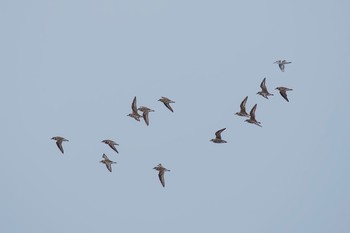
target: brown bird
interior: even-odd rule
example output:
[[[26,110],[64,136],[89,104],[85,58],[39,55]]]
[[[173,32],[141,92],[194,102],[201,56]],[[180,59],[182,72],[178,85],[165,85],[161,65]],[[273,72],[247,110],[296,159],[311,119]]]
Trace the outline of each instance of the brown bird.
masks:
[[[294,90],[289,88],[283,87],[278,87],[275,89],[279,90],[280,95],[288,102],[289,102],[287,95],[286,91],[287,93],[287,91],[291,91]]]
[[[108,145],[110,145],[108,146],[116,152],[119,153],[115,146],[115,145],[119,145],[119,144],[111,140],[107,139],[105,140],[103,140],[102,143],[104,143]]]
[[[227,143],[226,141],[221,138],[221,133],[227,128],[224,128],[219,130],[215,133],[216,138],[215,136],[215,138],[210,140],[211,141],[214,143]]]
[[[147,107],[142,106],[137,109],[143,112],[143,117],[145,122],[148,127],[149,124],[149,115],[148,117],[149,112],[153,112],[155,111]]]
[[[143,117],[138,113],[137,109],[136,100],[136,96],[135,96],[132,103],[131,107],[132,109],[132,113],[131,113],[127,115],[133,118],[138,121],[140,121],[140,117]]]
[[[247,117],[249,117],[249,115],[246,111],[246,108],[245,107],[248,97],[247,95],[241,103],[240,106],[240,112],[235,113],[235,115]]]
[[[170,107],[170,103],[175,103],[175,102],[166,97],[161,97],[161,99],[157,100],[163,103],[171,112],[174,112],[171,106]]]
[[[262,96],[267,99],[268,99],[268,96],[273,96],[273,94],[270,94],[267,90],[266,83],[265,85],[266,81],[266,78],[264,78],[260,85],[261,89],[263,90],[257,93],[258,94]]]
[[[64,153],[64,152],[62,144],[63,141],[70,141],[64,138],[59,136],[55,136],[55,137],[50,138],[53,140],[56,140],[56,144],[59,149],[62,153],[63,155]]]
[[[262,123],[260,122],[258,122],[255,117],[255,113],[257,106],[257,105],[256,103],[252,109],[251,108],[250,114],[250,118],[246,120],[245,121],[249,123],[255,124],[261,127],[263,126],[259,125]]]
[[[112,161],[108,158],[106,154],[103,154],[103,160],[100,161],[100,163],[104,163],[109,171],[112,172],[112,167],[111,165],[117,162]]]
[[[161,162],[160,165],[159,163],[156,167],[152,168],[158,171],[159,171],[158,176],[161,183],[164,188],[165,186],[165,182],[164,175],[165,171],[171,171],[162,166]]]

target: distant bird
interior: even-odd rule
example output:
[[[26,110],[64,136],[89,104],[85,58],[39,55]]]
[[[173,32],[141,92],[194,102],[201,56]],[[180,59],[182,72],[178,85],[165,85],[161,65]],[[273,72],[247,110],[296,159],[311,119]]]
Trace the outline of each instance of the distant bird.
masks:
[[[112,161],[108,158],[106,154],[103,154],[103,160],[100,161],[100,163],[104,163],[109,171],[112,172],[112,167],[111,165],[117,162]]]
[[[249,123],[255,124],[261,127],[263,126],[259,125],[262,123],[260,122],[258,122],[255,117],[255,113],[257,106],[257,104],[255,104],[251,110],[250,113],[250,118],[246,120],[245,121]]]
[[[263,91],[258,92],[257,94],[261,95],[262,96],[267,99],[268,99],[268,96],[273,96],[273,94],[271,94],[267,91],[266,82],[266,78],[264,78],[260,85],[260,86],[262,90]]]
[[[138,113],[137,109],[136,100],[136,96],[135,96],[132,103],[131,107],[132,109],[132,113],[131,113],[127,115],[133,118],[138,121],[140,121],[140,117],[143,117]]]
[[[165,186],[165,182],[164,175],[165,171],[171,171],[162,166],[161,162],[160,165],[159,163],[156,167],[152,168],[158,171],[159,171],[158,176],[161,183],[164,188]]]
[[[142,115],[147,126],[149,125],[149,115],[148,117],[149,112],[153,112],[155,111],[147,107],[142,106],[137,109],[142,112],[143,112],[143,115]]]
[[[278,64],[281,71],[284,72],[285,66],[285,64],[289,64],[292,62],[288,62],[285,60],[276,60],[278,61],[274,62],[274,64]]]
[[[279,87],[275,88],[280,91],[279,92],[284,99],[288,102],[289,102],[287,95],[288,94],[285,92],[290,91],[294,90],[289,88],[283,87]]]
[[[227,128],[224,128],[219,130],[215,133],[216,138],[215,136],[215,138],[210,140],[211,141],[214,143],[227,143],[226,141],[221,138],[221,133]]]
[[[108,146],[116,152],[119,153],[115,146],[115,145],[119,145],[119,144],[111,140],[107,139],[105,140],[103,140],[102,143],[104,143],[108,145],[110,145]]]
[[[249,117],[249,115],[246,111],[246,108],[245,107],[248,97],[247,95],[241,103],[240,106],[240,112],[235,113],[235,115],[247,117]]]
[[[62,144],[63,141],[70,141],[64,138],[59,136],[55,136],[55,137],[50,138],[53,140],[56,140],[56,144],[58,148],[59,148],[62,153],[63,155],[64,153],[64,152]]]
[[[174,112],[171,106],[170,107],[170,103],[175,103],[175,102],[166,97],[161,97],[161,99],[157,100],[163,103],[171,112]]]

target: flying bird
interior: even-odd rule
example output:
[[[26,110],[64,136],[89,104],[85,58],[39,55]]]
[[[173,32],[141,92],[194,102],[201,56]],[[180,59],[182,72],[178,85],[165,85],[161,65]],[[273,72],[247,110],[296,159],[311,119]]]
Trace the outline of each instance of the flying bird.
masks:
[[[245,107],[248,97],[247,95],[241,103],[240,106],[240,112],[235,113],[235,115],[247,117],[249,117],[249,115],[246,111],[246,108]]]
[[[106,154],[103,154],[103,160],[100,161],[100,163],[104,163],[109,171],[112,172],[112,167],[111,165],[117,162],[112,161],[108,158]]]
[[[211,141],[214,143],[227,143],[226,141],[221,138],[221,133],[227,128],[224,128],[219,130],[215,133],[216,138],[215,136],[215,138],[210,140]]]
[[[152,168],[158,171],[159,171],[158,176],[161,183],[164,188],[165,186],[165,182],[164,175],[165,171],[171,171],[162,166],[161,162],[160,165],[159,163],[156,167]]]
[[[70,141],[64,138],[59,136],[55,136],[55,137],[50,138],[53,140],[56,140],[56,144],[59,149],[62,153],[63,154],[64,154],[64,150],[62,144],[63,141]]]
[[[278,64],[281,71],[284,72],[285,66],[285,64],[289,64],[292,62],[288,62],[285,60],[276,60],[278,61],[274,62],[274,64]]]
[[[166,97],[161,97],[161,99],[157,100],[163,103],[171,112],[174,112],[171,106],[170,107],[170,103],[175,103],[175,102]]]
[[[258,92],[257,94],[261,95],[262,96],[267,99],[268,99],[268,96],[273,96],[273,94],[270,94],[267,89],[266,84],[266,78],[264,78],[260,85],[260,86],[262,90],[263,91]]]
[[[115,146],[116,145],[120,145],[112,140],[106,139],[107,140],[103,140],[102,143],[104,143],[108,145],[110,145],[108,146],[116,152],[119,153]]]
[[[262,123],[260,122],[258,122],[255,117],[255,113],[257,106],[257,104],[255,104],[251,110],[250,113],[250,118],[246,120],[245,121],[249,123],[255,124],[261,127],[263,126],[259,125]]]
[[[143,117],[145,122],[148,127],[149,124],[149,115],[148,117],[149,112],[153,112],[155,111],[147,107],[142,106],[137,109],[142,112],[143,112],[142,118]]]
[[[127,115],[133,118],[138,121],[140,121],[140,117],[143,117],[138,113],[137,109],[136,98],[136,96],[135,96],[132,103],[131,107],[132,109],[132,113],[131,113]]]
[[[289,88],[283,87],[278,87],[275,89],[279,90],[280,95],[288,102],[289,102],[287,95],[286,91],[287,93],[287,91],[291,91],[294,90]]]

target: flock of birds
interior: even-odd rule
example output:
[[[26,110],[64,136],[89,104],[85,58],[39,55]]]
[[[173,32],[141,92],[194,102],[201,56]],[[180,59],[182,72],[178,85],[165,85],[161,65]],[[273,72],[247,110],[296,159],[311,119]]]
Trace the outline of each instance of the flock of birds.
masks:
[[[140,121],[140,118],[143,118],[147,126],[149,125],[149,113],[155,111],[142,105],[137,109],[136,95],[132,102],[131,108],[132,112],[126,116],[128,116],[135,119],[136,121]],[[249,114],[246,111],[246,103],[248,99],[247,95],[243,100],[240,105],[240,111],[234,114],[236,115],[250,118],[245,120],[247,122],[262,127],[260,122],[256,120],[255,112],[257,107],[257,103],[253,106]],[[171,170],[166,168],[160,163],[152,169],[158,170],[158,175],[161,185],[165,187],[164,173]],[[261,90],[257,94],[262,96],[268,100],[268,96],[273,96],[273,94],[269,93],[266,86],[266,78],[264,78],[260,85]],[[110,160],[106,154],[101,155],[103,159],[99,163],[103,163],[110,172],[112,172],[112,164],[117,163],[111,160]],[[56,136],[51,138],[51,139],[56,141],[56,144],[63,155],[64,151],[62,144],[64,142],[70,141],[60,136]],[[223,128],[215,132],[215,138],[209,140],[215,143],[228,143],[222,139],[221,134],[226,128]],[[292,91],[292,89],[285,87],[281,86],[275,88],[286,101],[289,102],[287,91]],[[171,112],[174,112],[170,104],[175,102],[170,99],[166,97],[161,97],[158,101],[162,102]],[[120,145],[113,140],[107,139],[101,142],[104,143],[117,153],[119,153],[115,146]],[[284,72],[286,64],[292,63],[285,60],[279,60],[273,63],[278,64],[281,71]],[[141,116],[138,111],[142,112]]]

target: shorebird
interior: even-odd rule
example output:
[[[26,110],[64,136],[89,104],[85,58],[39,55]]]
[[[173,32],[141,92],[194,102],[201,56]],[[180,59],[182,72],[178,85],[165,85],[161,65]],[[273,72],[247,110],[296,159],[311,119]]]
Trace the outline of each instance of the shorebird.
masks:
[[[62,153],[63,155],[64,153],[64,152],[62,144],[63,141],[70,141],[64,138],[59,136],[55,136],[55,137],[50,138],[53,140],[56,140],[56,144],[58,148],[59,148]]]
[[[157,100],[163,103],[171,112],[174,112],[171,106],[170,107],[170,103],[175,103],[175,102],[166,97],[161,97],[161,99]]]
[[[108,158],[106,154],[103,154],[103,160],[100,161],[100,163],[104,163],[109,171],[112,172],[112,167],[111,165],[117,162],[112,161]]]
[[[135,96],[132,103],[131,107],[132,109],[132,113],[131,113],[127,115],[133,118],[138,121],[140,121],[140,119],[138,118],[143,117],[138,113],[137,109],[136,100],[136,96]]]
[[[108,146],[116,152],[119,153],[115,146],[116,145],[120,145],[112,140],[106,139],[107,140],[103,140],[102,143],[104,143],[108,145],[110,145]]]
[[[285,92],[290,91],[294,90],[289,88],[283,87],[279,87],[275,88],[280,91],[279,92],[284,99],[288,102],[289,102],[287,95],[288,94]]]
[[[260,122],[258,122],[255,118],[255,113],[257,105],[256,103],[251,110],[250,113],[250,118],[246,120],[245,121],[249,123],[255,124],[261,127],[263,126],[259,125],[262,123]]]
[[[144,115],[142,115],[147,126],[149,125],[149,115],[148,117],[149,112],[153,112],[155,111],[147,107],[142,106],[137,109],[139,110],[144,113],[142,114]]]
[[[165,186],[165,182],[164,175],[165,171],[171,171],[162,166],[161,162],[160,165],[159,163],[156,167],[152,168],[158,171],[159,171],[158,176],[161,183],[164,188]]]
[[[263,90],[257,93],[258,94],[262,96],[267,99],[268,99],[268,96],[273,96],[273,94],[270,94],[267,90],[266,83],[265,85],[266,81],[266,78],[264,78],[260,85],[261,89]]]
[[[219,130],[215,133],[216,138],[215,136],[215,138],[210,140],[211,141],[214,143],[227,143],[226,141],[221,138],[221,133],[227,128],[224,128]]]
[[[289,64],[292,62],[288,62],[285,60],[276,60],[278,61],[274,62],[274,64],[278,64],[281,71],[284,72],[285,66],[285,64]]]
[[[240,112],[235,113],[235,115],[247,117],[249,117],[249,115],[246,111],[246,108],[245,107],[248,97],[247,95],[241,103],[240,106]]]

